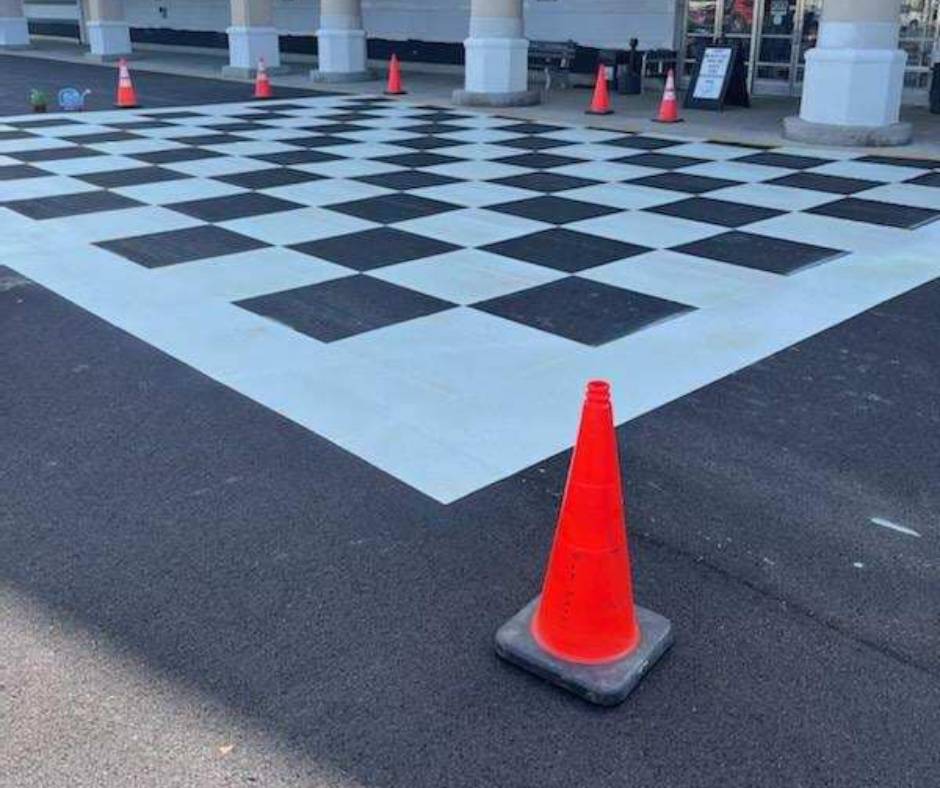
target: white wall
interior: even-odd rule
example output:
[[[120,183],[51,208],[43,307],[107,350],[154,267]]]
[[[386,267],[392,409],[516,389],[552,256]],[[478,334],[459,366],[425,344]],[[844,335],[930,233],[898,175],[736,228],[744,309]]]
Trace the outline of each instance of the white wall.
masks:
[[[641,47],[673,47],[677,0],[525,0],[527,33],[530,38],[553,40],[572,38],[582,45],[626,47],[629,37],[639,37]],[[365,24],[370,36],[391,39],[411,38],[436,42],[459,42],[467,35],[470,0],[363,0]],[[229,24],[229,0],[125,0],[128,19],[132,26],[201,30],[224,30]],[[318,17],[318,0],[275,0],[275,22],[283,33],[311,35],[316,28]],[[167,19],[162,18],[156,10],[161,5],[168,9]]]

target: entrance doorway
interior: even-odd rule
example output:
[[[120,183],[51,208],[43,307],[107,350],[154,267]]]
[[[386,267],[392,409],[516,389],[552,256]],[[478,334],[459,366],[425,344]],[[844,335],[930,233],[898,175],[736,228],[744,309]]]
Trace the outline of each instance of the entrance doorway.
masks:
[[[824,0],[684,0],[683,81],[687,84],[700,46],[718,39],[739,43],[745,53],[748,69],[748,85],[751,92],[758,95],[799,96],[802,90],[805,53],[815,45]],[[901,5],[899,47],[909,53],[905,79],[905,101],[909,103],[925,103],[930,85],[930,67],[933,48],[940,43],[940,0],[905,0]]]

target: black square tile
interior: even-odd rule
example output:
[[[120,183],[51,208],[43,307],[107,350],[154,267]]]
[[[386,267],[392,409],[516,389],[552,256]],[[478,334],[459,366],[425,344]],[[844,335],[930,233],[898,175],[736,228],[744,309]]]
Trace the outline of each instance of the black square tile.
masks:
[[[798,170],[807,169],[831,163],[831,160],[817,157],[804,156],[767,151],[754,154],[735,159],[735,161],[760,165]]]
[[[437,255],[456,250],[458,246],[426,237],[408,233],[388,227],[383,227],[290,246],[294,250],[360,271],[365,271],[384,266]]]
[[[239,142],[250,141],[250,138],[233,134],[219,133],[214,134],[203,134],[178,138],[174,141],[191,146],[203,146],[232,144]]]
[[[913,158],[909,158],[881,155],[869,155],[858,158],[857,161],[868,163],[882,164],[892,166],[907,167],[925,169],[940,169],[940,159]]]
[[[466,131],[468,127],[452,124],[440,122],[426,122],[398,129],[403,132],[411,132],[422,135],[437,134],[445,134]]]
[[[507,147],[533,151],[537,151],[568,146],[572,144],[570,141],[559,140],[535,135],[500,141],[498,145],[502,147]]]
[[[71,146],[16,152],[10,152],[3,155],[27,162],[35,162],[58,161],[101,156],[105,154],[91,148],[80,146]]]
[[[0,141],[10,141],[24,139],[31,139],[36,137],[36,135],[26,131],[18,130],[4,130],[0,132]]]
[[[685,144],[684,142],[651,136],[637,135],[630,135],[618,139],[605,141],[601,144],[640,150],[658,150]]]
[[[76,144],[93,144],[113,142],[120,142],[141,139],[140,135],[135,134],[125,131],[111,131],[109,132],[103,132],[89,133],[72,136],[66,136],[61,138]]]
[[[840,218],[858,222],[901,228],[913,229],[935,221],[940,215],[940,211],[878,201],[855,198],[846,198],[809,209],[807,213]]]
[[[38,177],[50,177],[50,173],[41,169],[25,164],[11,165],[0,166],[0,181],[13,180]]]
[[[2,203],[3,206],[35,220],[43,220],[99,212],[125,209],[142,205],[139,202],[108,191],[101,190],[80,193],[14,201]]]
[[[732,231],[675,247],[673,251],[779,274],[786,274],[808,265],[831,259],[846,254],[839,250],[737,231]]]
[[[260,315],[267,317],[323,342],[332,342],[370,331],[408,321],[452,308],[454,304],[364,275],[354,275],[317,284],[240,301],[236,305]]]
[[[940,188],[940,172],[936,172],[934,173],[928,173],[906,181],[905,183],[929,187]]]
[[[351,132],[367,131],[370,127],[349,123],[340,123],[332,123],[297,127],[298,130],[310,132],[315,134],[333,136]]]
[[[458,182],[458,179],[448,177],[419,170],[402,170],[402,171],[383,173],[358,177],[354,180],[385,188],[402,191],[438,186]]]
[[[246,189],[259,190],[291,185],[323,179],[323,176],[298,170],[282,167],[267,169],[218,176],[213,179]]]
[[[343,157],[316,149],[300,149],[289,151],[285,151],[269,154],[256,155],[249,157],[266,162],[286,166],[301,164],[320,163],[341,160]]]
[[[177,180],[187,179],[191,176],[171,170],[155,166],[148,166],[92,173],[76,176],[79,179],[99,187],[108,189]]]
[[[278,112],[298,110],[309,110],[310,107],[294,103],[286,102],[281,102],[277,103],[266,103],[263,111],[268,112]]]
[[[195,111],[183,110],[170,110],[166,111],[157,111],[144,113],[145,116],[151,118],[176,119],[190,118],[204,116],[204,113],[200,113]]]
[[[462,141],[429,135],[423,136],[401,140],[395,140],[392,144],[396,146],[417,150],[433,150],[458,146],[466,144]]]
[[[705,159],[670,154],[654,153],[643,153],[614,159],[615,162],[666,170],[675,170],[706,163]]]
[[[164,207],[209,222],[219,222],[291,210],[304,207],[303,205],[260,193],[248,193],[174,203]]]
[[[346,123],[353,122],[373,120],[381,117],[381,115],[362,111],[350,111],[348,112],[334,112],[322,114],[322,118],[329,119],[334,122],[342,122]]]
[[[22,129],[37,128],[47,128],[70,125],[83,125],[81,121],[64,118],[42,118],[42,119],[15,121],[6,121],[7,125]]]
[[[527,122],[519,122],[508,125],[499,127],[500,131],[517,133],[521,135],[534,135],[565,130],[564,127],[555,125]]]
[[[551,195],[544,195],[537,197],[490,206],[488,210],[495,211],[538,221],[559,225],[588,219],[620,212],[619,209]]]
[[[267,246],[262,242],[213,225],[204,225],[185,229],[111,240],[97,243],[96,245],[148,268],[153,268],[250,251]]]
[[[327,209],[378,223],[390,224],[433,215],[458,209],[459,206],[402,192],[326,206]]]
[[[561,228],[553,228],[547,230],[481,247],[485,251],[567,272],[572,273],[641,254],[651,250],[644,247]]]
[[[408,168],[421,168],[461,162],[463,160],[456,157],[436,153],[426,152],[414,152],[377,157],[375,161],[386,163]]]
[[[225,155],[219,152],[194,147],[158,151],[154,151],[136,154],[130,154],[130,158],[156,165],[168,164],[217,158]]]
[[[882,185],[880,182],[851,178],[827,175],[811,172],[800,172],[772,179],[766,182],[774,185],[818,191],[837,194],[851,194],[873,188]]]
[[[612,286],[575,277],[569,277],[560,280],[479,303],[474,305],[476,309],[591,346],[599,346],[637,331],[651,324],[688,311],[689,307],[670,301]]]
[[[739,185],[738,182],[729,180],[678,172],[668,172],[625,181],[627,183],[674,191],[695,194],[700,194],[719,189]]]
[[[204,128],[225,133],[253,131],[268,129],[273,127],[264,124],[251,121],[230,121],[226,122],[206,125]]]
[[[155,119],[149,120],[139,120],[116,122],[108,122],[106,125],[113,129],[129,131],[130,130],[141,130],[172,127],[179,124],[175,124]]]
[[[535,172],[495,179],[490,182],[511,187],[546,193],[554,193],[596,185],[601,182],[584,178],[549,172]]]
[[[278,142],[285,144],[294,145],[306,148],[326,148],[353,144],[358,141],[343,137],[325,134],[315,134],[300,137],[280,140]]]
[[[551,153],[534,152],[499,158],[494,161],[501,163],[533,169],[548,169],[580,163],[584,160]]]
[[[784,211],[721,200],[698,197],[695,197],[645,209],[646,211],[707,223],[734,228],[782,215]]]
[[[440,123],[463,120],[473,117],[468,115],[453,112],[437,108],[432,110],[416,112],[414,117],[425,122]]]
[[[240,113],[236,113],[229,116],[240,120],[258,121],[288,119],[294,116],[285,113],[273,111],[256,110]]]

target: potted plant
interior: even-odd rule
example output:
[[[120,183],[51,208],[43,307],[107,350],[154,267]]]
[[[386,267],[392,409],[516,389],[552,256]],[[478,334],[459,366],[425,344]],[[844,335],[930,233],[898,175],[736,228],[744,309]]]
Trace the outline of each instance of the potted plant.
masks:
[[[46,112],[48,103],[48,97],[46,93],[38,89],[32,89],[29,96],[29,100],[34,112],[41,113]]]

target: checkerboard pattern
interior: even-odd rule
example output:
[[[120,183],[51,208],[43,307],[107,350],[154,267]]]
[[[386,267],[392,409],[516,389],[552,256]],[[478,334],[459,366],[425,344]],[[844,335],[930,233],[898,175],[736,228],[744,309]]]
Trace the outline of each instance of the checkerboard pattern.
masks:
[[[592,128],[542,124],[387,99],[327,93],[297,100],[0,120],[0,225],[37,230],[88,260],[88,277],[102,276],[98,289],[128,287],[125,300],[171,284],[181,304],[196,303],[186,338],[128,316],[130,329],[237,388],[252,363],[221,345],[194,362],[189,358],[204,312],[218,318],[206,334],[237,324],[274,326],[291,359],[310,358],[310,370],[329,370],[353,382],[382,369],[403,379],[378,405],[397,402],[394,419],[411,424],[423,396],[432,411],[443,390],[472,422],[479,409],[494,417],[498,384],[514,383],[538,396],[542,371],[554,367],[567,379],[620,367],[623,353],[685,325],[701,335],[702,312],[760,305],[770,292],[787,295],[790,282],[828,281],[861,253],[898,250],[929,230],[940,217],[940,161],[861,155],[855,152],[756,147]],[[485,430],[443,436],[446,414],[420,450],[429,452],[421,469],[388,451],[383,421],[367,437],[341,413],[310,412],[253,379],[244,390],[440,498],[450,500],[565,445],[556,434],[518,441],[518,457],[494,440],[481,448]],[[117,264],[134,286],[109,283]],[[116,296],[102,311],[126,319]],[[459,444],[469,458],[454,464],[452,447]],[[702,376],[723,370],[704,359]],[[786,329],[774,341],[796,341]],[[60,270],[62,288],[74,286]]]

